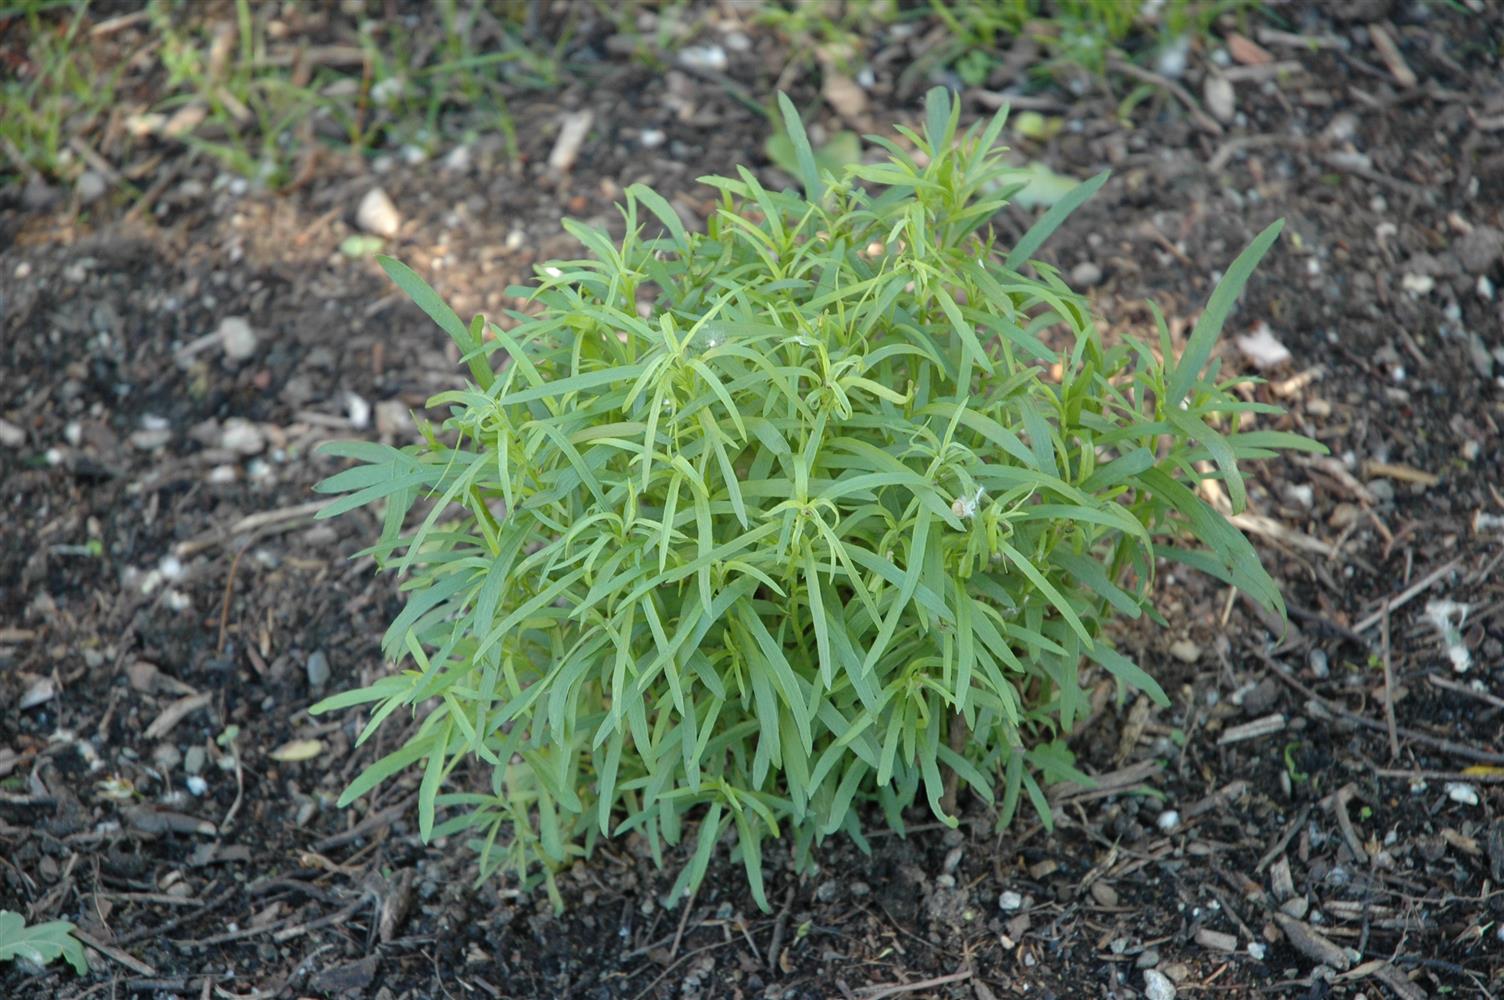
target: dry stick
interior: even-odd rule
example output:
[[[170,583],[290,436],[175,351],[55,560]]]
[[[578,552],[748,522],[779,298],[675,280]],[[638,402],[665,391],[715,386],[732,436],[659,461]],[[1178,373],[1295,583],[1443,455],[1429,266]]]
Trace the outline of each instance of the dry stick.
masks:
[[[120,949],[107,944],[91,936],[75,926],[72,932],[73,936],[81,942],[136,973],[145,976],[156,976],[157,972],[153,967],[137,959]]]
[[[1298,815],[1285,829],[1281,835],[1263,856],[1254,869],[1255,874],[1261,874],[1274,860],[1280,856],[1298,831],[1304,828],[1310,812],[1310,806],[1306,804]]]
[[[782,950],[789,915],[795,896],[794,886],[790,886],[786,892],[783,905],[775,920],[767,958],[769,970],[778,971],[778,959]]]
[[[212,912],[231,899],[239,890],[239,886],[233,885],[212,899],[195,901],[195,908],[160,924],[135,930],[131,932],[117,937],[114,942],[117,947],[124,947],[148,937],[159,937],[178,928],[206,911]]]
[[[1400,754],[1394,705],[1393,690],[1392,652],[1391,648],[1389,603],[1386,599],[1383,608],[1383,615],[1381,619],[1381,638],[1382,660],[1384,675],[1384,700],[1385,714],[1392,762],[1398,760]]]
[[[684,902],[684,907],[669,953],[669,961],[672,962],[678,953],[689,916],[696,898],[698,889],[698,885]]]
[[[1504,708],[1504,699],[1483,691],[1475,690],[1465,685],[1434,674],[1428,674],[1426,680],[1434,686],[1459,694],[1480,700],[1496,708]]]
[[[1261,651],[1260,656],[1271,666],[1273,674],[1279,679],[1293,687],[1331,714],[1342,719],[1373,730],[1385,730],[1384,725],[1341,708],[1323,697],[1288,673],[1278,662]],[[1403,727],[1396,727],[1396,734],[1407,740],[1423,744],[1452,755],[1486,764],[1504,765],[1504,754],[1478,750],[1468,746]]]
[[[704,952],[723,947],[731,943],[735,939],[729,939],[724,941],[716,942],[687,952],[677,960],[668,966],[640,992],[632,1000],[640,1000],[650,994],[654,988],[676,968],[693,957]]]
[[[1166,77],[1123,60],[1113,59],[1110,67],[1115,71],[1167,90],[1188,109],[1194,122],[1203,130],[1217,136],[1224,135],[1224,129],[1219,123],[1204,112],[1191,94],[1180,84]]]
[[[1478,773],[1454,772],[1420,769],[1414,770],[1374,768],[1374,772],[1377,776],[1392,778],[1403,778],[1413,782],[1421,780],[1489,784],[1504,784],[1504,772],[1492,773]]]
[[[887,997],[923,990],[969,979],[975,974],[970,968],[947,975],[910,983],[877,988],[875,992],[864,992],[860,994],[864,1000],[880,1000]]]
[[[1365,632],[1384,618],[1386,614],[1402,607],[1458,566],[1461,561],[1461,557],[1453,559],[1434,570],[1392,599],[1386,600],[1383,607],[1363,619],[1354,626],[1354,631],[1360,633]]]
[[[227,632],[228,619],[234,584],[235,576],[240,560],[249,547],[249,542],[236,552],[229,571],[225,587],[220,618],[218,639],[216,649],[216,655],[222,655]]]

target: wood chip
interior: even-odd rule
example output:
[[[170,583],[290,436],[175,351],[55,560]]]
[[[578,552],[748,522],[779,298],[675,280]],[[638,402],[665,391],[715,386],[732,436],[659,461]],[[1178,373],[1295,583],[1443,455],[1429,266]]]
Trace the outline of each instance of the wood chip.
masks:
[[[1370,24],[1368,28],[1370,39],[1381,58],[1398,84],[1406,90],[1417,86],[1418,78],[1404,60],[1396,43],[1380,24]]]
[[[586,110],[565,115],[557,139],[547,161],[550,171],[556,174],[568,173],[576,162],[579,152],[593,122],[594,117],[593,112]]]
[[[1195,932],[1194,937],[1195,942],[1203,947],[1213,950],[1232,954],[1238,950],[1238,938],[1234,935],[1202,927]]]
[[[213,823],[180,813],[139,805],[125,808],[123,814],[132,828],[144,833],[155,834],[172,833],[195,834],[214,837],[218,831]]]
[[[1275,913],[1274,919],[1294,948],[1312,960],[1335,969],[1340,972],[1346,972],[1351,966],[1351,960],[1345,951],[1305,923],[1282,913]]]
[[[1245,36],[1235,32],[1227,37],[1226,42],[1229,55],[1238,63],[1248,66],[1255,66],[1267,64],[1274,60],[1274,56],[1260,45]]]
[[[1282,856],[1270,867],[1270,878],[1271,890],[1275,898],[1281,902],[1293,896],[1295,892],[1293,877],[1287,856]]]
[[[1225,745],[1250,740],[1282,731],[1286,727],[1287,720],[1283,713],[1275,713],[1225,730],[1218,739],[1218,745]]]
[[[175,701],[162,711],[144,732],[145,739],[153,740],[162,738],[174,728],[188,715],[208,705],[211,699],[209,694],[205,692],[187,696]]]
[[[1403,464],[1370,461],[1364,463],[1365,474],[1371,478],[1389,478],[1418,484],[1427,488],[1433,487],[1439,484],[1441,480],[1437,475]]]

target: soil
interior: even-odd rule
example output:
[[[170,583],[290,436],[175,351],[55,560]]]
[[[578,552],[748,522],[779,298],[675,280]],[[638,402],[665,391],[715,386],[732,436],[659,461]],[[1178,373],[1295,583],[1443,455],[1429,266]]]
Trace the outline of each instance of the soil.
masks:
[[[761,913],[724,855],[688,906],[659,905],[671,881],[633,840],[609,843],[562,875],[563,916],[502,878],[475,887],[473,857],[461,844],[420,842],[405,778],[345,810],[334,803],[351,777],[402,736],[390,726],[359,748],[355,715],[309,716],[310,703],[383,674],[378,637],[401,605],[393,584],[356,555],[378,530],[367,514],[314,523],[311,485],[340,466],[314,448],[328,438],[408,439],[427,396],[459,381],[456,353],[369,261],[340,253],[362,194],[379,183],[403,216],[390,250],[430,279],[461,313],[501,311],[538,261],[575,252],[560,215],[614,224],[613,199],[641,179],[702,219],[712,199],[693,178],[744,163],[785,184],[761,150],[768,126],[745,97],[770,93],[787,58],[784,39],[748,28],[725,73],[643,65],[589,33],[571,43],[598,59],[552,94],[513,102],[521,158],[484,139],[444,162],[357,161],[330,151],[290,190],[257,193],[182,146],[167,147],[148,201],[82,203],[67,192],[0,190],[0,479],[5,507],[0,577],[0,908],[74,921],[91,948],[91,973],[0,965],[0,994],[9,997],[970,997],[1187,996],[1498,996],[1504,989],[1504,383],[1504,16],[1447,5],[1278,6],[1286,23],[1230,63],[1194,49],[1183,81],[1197,114],[1157,83],[1139,104],[1121,102],[1136,82],[1028,91],[1066,127],[1045,143],[1010,136],[1019,156],[1075,176],[1115,171],[1043,254],[1088,289],[1110,327],[1148,332],[1152,296],[1183,338],[1220,270],[1273,218],[1287,222],[1229,325],[1224,370],[1254,370],[1232,338],[1264,326],[1288,351],[1255,392],[1289,411],[1273,423],[1320,439],[1332,457],[1265,462],[1252,476],[1253,536],[1292,609],[1288,631],[1204,577],[1166,574],[1163,629],[1124,630],[1119,642],[1165,681],[1171,708],[1099,695],[1073,741],[1097,788],[1054,788],[1054,830],[1022,818],[1002,833],[979,801],[956,832],[916,817],[907,837],[877,835],[870,857],[832,841],[813,876],[798,878],[775,848],[766,862],[773,913]],[[868,122],[914,121],[925,80],[902,75],[935,36],[886,32],[871,39]],[[843,127],[810,65],[781,81],[827,133]],[[547,166],[563,113],[595,115],[571,173]],[[1204,76],[1233,78],[1237,117],[1223,125],[1200,110]],[[229,316],[246,319],[257,339],[239,359],[211,336]],[[996,91],[968,89],[967,114],[984,114]],[[997,224],[1017,236],[1033,215],[1010,208]],[[1374,46],[1375,28],[1394,41],[1403,67]]]

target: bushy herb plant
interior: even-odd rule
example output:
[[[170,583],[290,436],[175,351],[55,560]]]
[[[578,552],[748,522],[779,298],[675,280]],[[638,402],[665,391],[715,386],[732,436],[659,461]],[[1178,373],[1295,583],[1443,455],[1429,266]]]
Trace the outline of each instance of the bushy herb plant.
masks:
[[[1063,739],[1086,711],[1085,674],[1099,670],[1165,704],[1161,687],[1103,636],[1105,622],[1145,613],[1159,561],[1186,562],[1280,611],[1281,597],[1246,540],[1197,494],[1202,479],[1218,479],[1236,508],[1246,500],[1237,462],[1311,443],[1283,432],[1238,430],[1243,415],[1272,409],[1241,397],[1208,359],[1226,314],[1280,225],[1266,229],[1226,272],[1177,361],[1162,318],[1157,351],[1131,339],[1107,346],[1085,304],[1034,251],[1106,175],[1081,185],[1010,248],[999,247],[990,223],[1018,186],[997,150],[1003,115],[958,134],[959,108],[939,89],[928,96],[923,134],[899,128],[908,145],[873,136],[889,162],[821,173],[794,107],[782,101],[803,191],[768,191],[750,170],[704,179],[722,197],[703,234],[690,232],[662,197],[642,185],[626,191],[623,239],[566,221],[591,256],[544,266],[511,323],[463,322],[409,268],[385,259],[385,270],[462,348],[472,383],[430,401],[450,416],[406,449],[352,441],[328,449],[359,462],[319,486],[341,496],[321,516],[384,502],[378,563],[405,576],[406,605],[385,635],[384,652],[408,668],[316,706],[316,712],[374,702],[362,740],[397,714],[419,720],[405,744],[368,767],[344,793],[346,803],[407,768],[421,768],[418,817],[423,837],[464,834],[480,849],[482,877],[507,864],[558,894],[551,875],[605,835],[642,834],[656,857],[692,829],[694,846],[669,897],[693,890],[728,830],[761,906],[763,843],[786,834],[800,864],[824,837],[842,832],[863,846],[864,804],[875,803],[895,830],[918,798],[949,825],[957,780],[1009,819],[1022,797],[1049,821],[1042,781],[1075,774]]]

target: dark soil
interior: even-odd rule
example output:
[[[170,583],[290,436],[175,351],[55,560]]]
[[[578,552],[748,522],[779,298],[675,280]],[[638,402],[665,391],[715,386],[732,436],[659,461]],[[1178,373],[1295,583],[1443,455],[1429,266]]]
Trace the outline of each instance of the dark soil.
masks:
[[[564,916],[502,879],[474,888],[474,859],[461,844],[421,844],[412,815],[413,781],[397,781],[347,810],[334,805],[348,779],[402,736],[391,725],[355,749],[356,716],[309,717],[308,704],[383,673],[377,639],[400,605],[393,585],[356,554],[378,530],[367,514],[313,524],[311,485],[339,466],[313,448],[330,437],[410,437],[409,411],[461,377],[454,350],[369,262],[340,254],[361,195],[379,182],[403,214],[393,252],[431,280],[461,313],[501,311],[536,261],[576,251],[557,223],[563,214],[615,225],[612,202],[630,182],[649,180],[689,215],[703,218],[711,200],[692,178],[747,162],[781,185],[761,150],[769,126],[744,97],[769,94],[786,59],[780,39],[755,31],[726,74],[657,70],[598,51],[599,62],[554,95],[515,102],[521,161],[482,140],[464,164],[366,165],[330,153],[295,190],[257,195],[179,146],[149,204],[23,207],[21,191],[0,192],[0,483],[5,507],[0,550],[0,908],[76,922],[92,947],[90,974],[0,966],[4,997],[521,997],[1134,996],[1171,982],[1182,996],[1495,996],[1504,990],[1504,336],[1504,89],[1500,11],[1358,3],[1281,12],[1313,45],[1265,34],[1275,66],[1233,64],[1237,118],[1221,127],[1162,90],[1118,116],[1132,79],[1076,97],[1045,87],[1066,128],[1045,145],[1010,137],[1020,156],[1080,177],[1111,166],[1113,179],[1050,243],[1049,256],[1087,285],[1108,325],[1147,333],[1153,296],[1183,338],[1220,270],[1273,218],[1288,222],[1230,323],[1223,368],[1250,370],[1231,338],[1263,324],[1292,354],[1256,392],[1290,409],[1277,423],[1324,441],[1332,458],[1268,462],[1254,474],[1254,535],[1293,612],[1287,632],[1210,580],[1176,573],[1163,579],[1164,631],[1126,631],[1121,642],[1164,680],[1172,708],[1116,702],[1105,686],[1074,742],[1098,789],[1055,788],[1053,832],[1023,818],[1002,834],[981,802],[954,833],[917,816],[908,837],[876,836],[871,857],[833,841],[813,877],[797,878],[776,849],[767,858],[773,913],[761,914],[725,856],[687,907],[660,907],[671,880],[633,840],[606,844],[563,876]],[[924,82],[899,77],[932,39],[923,34],[874,40],[870,122],[914,120]],[[546,166],[563,112],[590,109],[595,123],[568,175]],[[248,319],[258,341],[243,362],[201,339],[229,316]],[[783,81],[827,130],[841,129],[812,68]],[[1458,672],[1436,623],[1446,600],[1467,608],[1452,617],[1471,668]],[[1376,16],[1417,80],[1408,84],[1371,44]],[[1194,51],[1184,82],[1198,104],[1213,57]],[[293,741],[320,740],[311,760],[278,760]],[[1011,208],[998,225],[1016,236],[1032,216]],[[968,113],[984,113],[990,92],[967,91]]]

